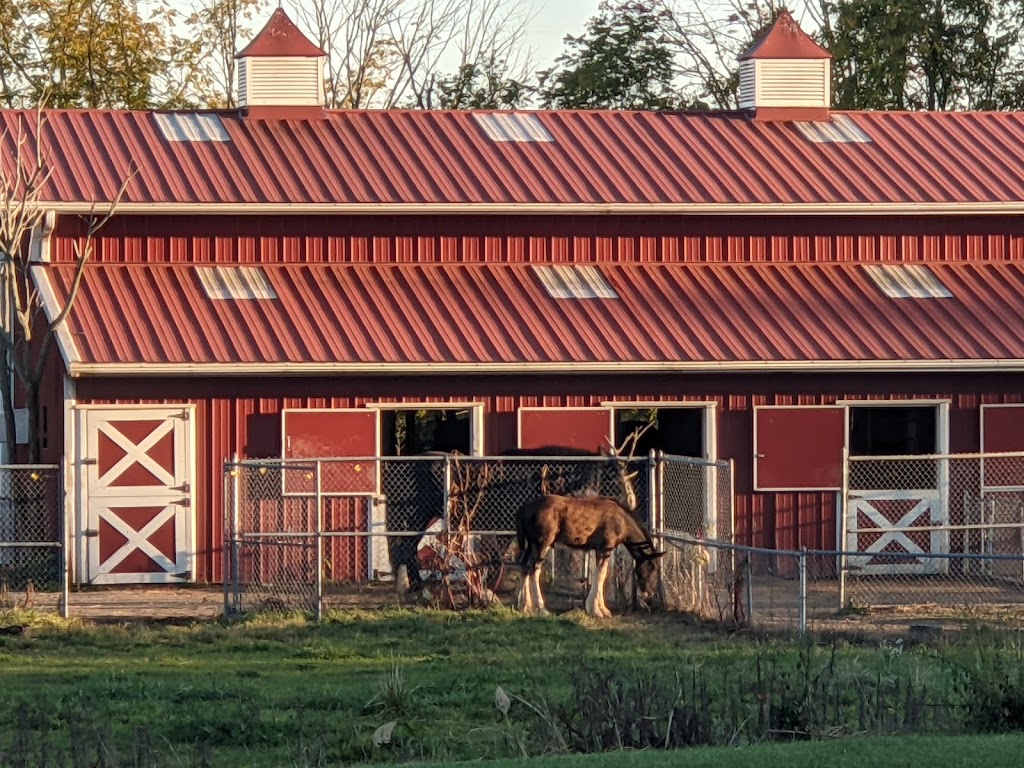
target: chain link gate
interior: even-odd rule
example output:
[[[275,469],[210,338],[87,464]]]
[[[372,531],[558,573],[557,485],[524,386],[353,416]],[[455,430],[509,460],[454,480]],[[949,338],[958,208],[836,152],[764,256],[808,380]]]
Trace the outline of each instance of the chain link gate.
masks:
[[[653,527],[660,532],[666,554],[662,561],[663,598],[666,609],[696,612],[705,617],[724,620],[726,613],[731,612],[736,574],[735,552],[729,548],[733,542],[734,504],[733,467],[731,461],[713,461],[673,456],[659,456],[654,465],[657,488],[656,520]]]
[[[1024,453],[978,454],[918,456],[848,457],[844,479],[843,554],[841,558],[840,605],[878,606],[931,604],[949,607],[1011,607],[1024,610]]]
[[[52,596],[56,595],[58,611],[66,618],[68,614],[68,566],[64,542],[66,538],[64,519],[63,474],[59,465],[0,465],[0,610],[15,608],[44,608],[52,605]]]

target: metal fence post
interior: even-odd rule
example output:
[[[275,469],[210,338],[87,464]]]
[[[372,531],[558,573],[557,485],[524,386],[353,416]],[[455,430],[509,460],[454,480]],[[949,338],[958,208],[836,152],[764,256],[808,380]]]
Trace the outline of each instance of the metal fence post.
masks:
[[[840,539],[838,546],[840,553],[838,560],[839,572],[839,610],[843,610],[846,606],[848,559],[846,553],[848,548],[847,539],[849,485],[850,481],[849,474],[849,449],[844,446],[842,454],[842,486],[837,505],[837,514],[840,518]]]
[[[749,626],[754,626],[753,603],[752,572],[751,552],[743,559],[744,574],[746,613]]]
[[[234,454],[233,460],[235,464],[232,479],[232,491],[230,532],[232,596],[232,613],[241,613],[240,565],[239,540],[241,510],[241,474],[243,469],[238,462],[238,454]]]
[[[446,453],[443,458],[442,489],[442,501],[443,507],[441,511],[442,530],[441,531],[442,536],[446,536],[449,534],[451,495],[452,473],[451,458],[450,454]]]
[[[736,544],[735,525],[735,482],[734,459],[728,459],[728,466],[729,500],[728,504],[729,522],[728,535],[726,539],[730,544]],[[730,547],[730,573],[735,574],[736,558],[736,551],[734,547]],[[720,528],[716,528],[716,537],[721,538],[721,533]],[[714,514],[718,515],[718,509],[716,509]]]
[[[61,457],[59,465],[57,497],[61,511],[61,544],[60,548],[61,586],[61,593],[59,611],[62,618],[67,619],[70,615],[69,601],[70,597],[70,574],[68,549],[71,539],[69,521],[65,496],[66,489],[64,477],[66,469],[65,458]]]
[[[224,504],[222,522],[222,533],[223,537],[222,548],[223,612],[226,617],[232,613],[231,598],[231,544],[230,517],[233,494],[228,493],[233,485],[234,479],[233,473],[237,471],[234,460],[225,459],[223,470],[224,484],[222,488],[222,497]]]
[[[324,561],[323,552],[323,521],[322,462],[317,459],[315,467],[315,488],[316,522],[315,536],[316,550],[316,572],[315,619],[318,623],[322,620],[323,604],[323,589],[324,585],[323,572]]]
[[[799,587],[800,591],[799,600],[799,633],[802,637],[807,631],[807,605],[808,597],[807,592],[808,588],[807,581],[807,550],[806,546],[801,546],[798,562],[799,568]]]

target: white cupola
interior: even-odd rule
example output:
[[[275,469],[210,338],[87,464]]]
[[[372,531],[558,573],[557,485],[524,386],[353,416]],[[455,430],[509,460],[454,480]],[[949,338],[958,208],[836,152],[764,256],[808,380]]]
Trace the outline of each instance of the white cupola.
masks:
[[[788,121],[824,121],[829,120],[831,67],[831,55],[802,30],[788,11],[782,10],[764,36],[739,57],[739,108],[752,111],[754,119]]]
[[[282,8],[277,7],[266,25],[236,57],[239,61],[238,74],[239,105],[252,117],[280,118],[313,117],[323,113],[324,97],[324,80],[323,75],[325,52],[308,39],[291,20]]]

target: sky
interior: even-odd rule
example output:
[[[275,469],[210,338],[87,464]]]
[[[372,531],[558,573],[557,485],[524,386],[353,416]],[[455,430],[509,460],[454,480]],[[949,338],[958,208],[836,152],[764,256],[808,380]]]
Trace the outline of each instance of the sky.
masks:
[[[550,64],[563,50],[562,40],[568,34],[579,35],[584,32],[587,21],[597,13],[599,0],[536,0],[534,7],[537,14],[527,30],[527,44],[533,51],[533,59],[537,66],[542,68]]]

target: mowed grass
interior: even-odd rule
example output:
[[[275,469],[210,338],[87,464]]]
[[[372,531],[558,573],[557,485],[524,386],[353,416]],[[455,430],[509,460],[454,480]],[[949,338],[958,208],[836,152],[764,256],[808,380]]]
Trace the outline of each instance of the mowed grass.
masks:
[[[90,755],[107,754],[105,765],[305,765],[418,761],[447,764],[460,760],[537,757],[565,745],[548,731],[580,693],[572,686],[581,668],[641,681],[733,680],[729,692],[703,686],[704,696],[731,696],[738,724],[765,714],[739,669],[769,685],[766,670],[794,669],[790,688],[828,668],[841,684],[892,687],[903,697],[900,680],[916,680],[932,694],[955,696],[956,669],[929,649],[904,652],[895,646],[812,646],[794,641],[733,637],[715,629],[697,627],[678,617],[626,617],[598,623],[578,613],[549,618],[527,618],[507,610],[460,613],[395,608],[391,611],[337,613],[319,626],[300,616],[259,617],[237,622],[170,626],[143,624],[108,626],[0,614],[0,626],[27,621],[33,624],[24,635],[0,635],[0,750],[52,756],[77,745],[84,763],[97,764]],[[721,750],[687,749],[687,765],[751,765],[770,759],[776,746]],[[833,743],[792,745],[793,765],[821,764],[821,748],[836,756],[871,745],[847,739],[857,728],[840,727],[826,735]],[[670,765],[672,752],[620,752],[586,765]],[[998,752],[1011,742],[1016,757],[1024,743],[994,739],[966,748],[976,757],[982,745]],[[910,764],[883,761],[896,756],[884,745],[869,759],[880,766]],[[494,704],[498,686],[510,696],[507,714]],[[955,759],[955,747],[935,741],[943,760]],[[750,743],[738,727],[728,743]],[[570,756],[550,766],[577,765]],[[721,762],[721,754],[735,755],[740,762]],[[389,739],[381,734],[393,722]]]
[[[534,759],[526,762],[519,760],[498,760],[487,763],[486,768],[627,768],[798,768],[921,768],[925,766],[941,766],[945,768],[1007,768],[1020,766],[1024,761],[1024,734],[945,737],[916,736],[863,738],[836,741],[783,744],[765,744],[740,748],[696,748],[674,751],[628,751],[595,755],[576,755]],[[449,768],[480,768],[481,762],[449,763]],[[421,768],[410,763],[406,768]]]

